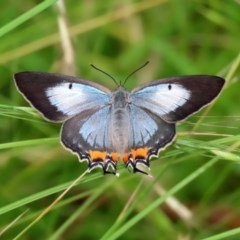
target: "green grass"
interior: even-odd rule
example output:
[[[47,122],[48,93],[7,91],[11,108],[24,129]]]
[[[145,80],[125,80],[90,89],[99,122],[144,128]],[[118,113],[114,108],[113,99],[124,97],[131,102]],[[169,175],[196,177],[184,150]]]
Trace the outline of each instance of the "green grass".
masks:
[[[240,172],[240,133],[239,95],[240,83],[240,49],[239,45],[240,33],[240,5],[238,1],[171,0],[121,1],[88,1],[66,0],[66,20],[71,41],[69,46],[66,37],[61,38],[58,23],[61,16],[53,0],[41,1],[30,0],[16,1],[1,2],[0,31],[0,89],[0,235],[0,239],[82,239],[175,239],[240,239],[240,190],[239,186]],[[151,173],[153,178],[129,173],[121,163],[118,167],[121,177],[105,176],[99,171],[88,173],[46,214],[39,221],[35,221],[48,206],[79,176],[87,169],[86,163],[79,163],[76,156],[65,150],[59,142],[59,133],[61,125],[46,122],[31,108],[17,91],[12,78],[14,73],[27,70],[64,73],[74,75],[100,83],[111,89],[115,89],[115,83],[89,66],[93,64],[111,75],[119,81],[125,79],[128,74],[149,60],[149,64],[130,78],[126,84],[126,89],[131,89],[144,82],[169,76],[192,74],[210,74],[224,77],[227,83],[219,98],[210,106],[178,125],[178,136],[172,145],[151,161]],[[70,62],[65,60],[70,53]]]

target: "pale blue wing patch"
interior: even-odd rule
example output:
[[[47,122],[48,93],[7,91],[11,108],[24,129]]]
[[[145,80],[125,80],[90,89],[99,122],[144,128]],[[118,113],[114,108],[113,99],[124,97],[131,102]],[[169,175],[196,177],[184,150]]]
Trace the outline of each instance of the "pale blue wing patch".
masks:
[[[101,108],[110,101],[111,91],[99,84],[85,80],[70,76],[58,74],[41,72],[21,72],[14,75],[16,85],[18,89],[32,106],[36,108],[46,119],[53,121],[64,121],[77,114],[83,111],[89,110],[92,108],[95,110]]]
[[[131,141],[134,148],[136,147],[143,146],[148,142],[157,131],[158,130],[158,126],[154,119],[145,111],[133,105],[129,106],[130,111],[130,115],[132,132],[132,141]]]
[[[216,76],[202,75],[194,75],[188,76],[175,77],[163,79],[149,83],[145,84],[134,90],[130,93],[129,101],[133,104],[148,110],[155,114],[164,120],[168,122],[174,123],[178,121],[182,120],[200,109],[204,106],[210,103],[220,92],[224,84],[224,80],[221,78]]]
[[[111,149],[111,143],[109,133],[109,127],[111,114],[110,113],[110,107],[105,107],[100,109],[95,113],[93,114],[83,123],[78,132],[83,139],[85,140],[86,144],[90,146],[91,149],[107,150]]]
[[[109,106],[100,109],[96,111],[96,110],[85,111],[66,121],[63,125],[62,130],[62,134],[61,138],[65,146],[71,148],[73,151],[78,152],[84,151],[95,150],[105,151],[111,149],[111,143],[110,139],[109,134],[110,110]]]
[[[78,114],[78,113],[88,109],[101,107],[109,103],[109,95],[91,86],[81,84],[77,83],[71,83],[63,82],[50,87],[46,88],[46,95],[51,105],[55,106],[58,111],[68,116],[72,116]]]
[[[175,124],[167,123],[157,116],[149,111],[140,108],[133,105],[129,106],[129,112],[131,121],[132,131],[132,144],[133,148],[150,147],[148,148],[156,150],[156,152],[161,148],[165,147],[165,146],[172,141],[175,135]]]
[[[170,113],[175,111],[179,108],[183,106],[189,100],[191,96],[191,92],[186,88],[183,86],[179,84],[158,84],[160,85],[150,86],[142,89],[132,94],[130,98],[132,103],[136,105],[150,110],[151,111],[164,119],[164,116],[166,116]]]

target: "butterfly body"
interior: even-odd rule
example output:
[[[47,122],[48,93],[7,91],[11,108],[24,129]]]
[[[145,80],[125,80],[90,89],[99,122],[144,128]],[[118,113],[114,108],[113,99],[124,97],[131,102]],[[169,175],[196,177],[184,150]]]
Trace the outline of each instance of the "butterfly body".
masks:
[[[109,108],[110,115],[109,128],[109,133],[111,141],[111,145],[109,149],[112,149],[120,155],[120,157],[123,157],[124,153],[125,153],[130,150],[132,145],[131,130],[129,111],[129,94],[124,88],[120,87],[112,94],[110,107]]]
[[[149,160],[153,155],[157,155],[160,149],[162,149],[172,142],[175,136],[175,126],[177,122],[185,118],[213,100],[218,95],[224,84],[224,79],[214,76],[200,75],[168,78],[151,82],[143,85],[130,92],[125,89],[121,86],[112,92],[106,88],[98,84],[85,80],[63,75],[38,72],[23,72],[15,74],[15,79],[18,89],[33,106],[42,113],[44,117],[51,121],[58,122],[63,122],[61,137],[62,144],[79,155],[80,160],[87,160],[89,171],[99,166],[105,172],[116,173],[116,166],[118,161],[122,159],[126,166],[136,172],[147,173],[144,169],[149,167]]]

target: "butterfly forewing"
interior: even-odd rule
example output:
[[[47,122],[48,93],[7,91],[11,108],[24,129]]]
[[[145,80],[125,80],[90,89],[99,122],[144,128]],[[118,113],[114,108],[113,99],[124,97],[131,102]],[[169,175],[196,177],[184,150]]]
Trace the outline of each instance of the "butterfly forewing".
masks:
[[[38,72],[21,72],[14,75],[16,84],[19,90],[30,103],[34,107],[43,114],[43,116],[52,121],[63,121],[83,111],[90,109],[99,109],[109,102],[110,98],[110,91],[102,86],[85,80],[81,80],[75,77],[57,74]]]
[[[151,83],[146,84],[132,91],[130,98],[132,103],[137,106],[147,109],[166,121],[169,122],[176,122],[184,119],[193,113],[197,111],[209,103],[218,95],[222,88],[224,84],[224,80],[221,78],[216,76],[200,75],[196,75],[192,76],[188,76],[168,78],[160,80],[154,81]]]

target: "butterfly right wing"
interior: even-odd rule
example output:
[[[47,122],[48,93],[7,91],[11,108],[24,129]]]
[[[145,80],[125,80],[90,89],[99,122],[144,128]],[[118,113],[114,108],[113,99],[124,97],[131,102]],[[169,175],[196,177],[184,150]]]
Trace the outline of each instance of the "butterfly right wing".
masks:
[[[88,110],[95,110],[105,106],[110,100],[110,91],[99,84],[69,76],[57,74],[40,72],[21,72],[14,75],[15,82],[18,89],[31,105],[37,109],[44,117],[51,121],[60,122],[64,121],[81,112]]]
[[[131,105],[132,118],[136,121],[132,123],[133,133],[135,134],[134,138],[135,149],[132,155],[128,160],[126,164],[132,167],[135,171],[139,171],[138,162],[149,167],[149,159],[152,155],[156,155],[159,150],[163,148],[173,140],[175,135],[175,123],[184,119],[212,101],[220,92],[224,84],[224,80],[218,76],[196,75],[194,76],[187,76],[167,78],[142,85],[132,91],[129,97],[129,101]]]

